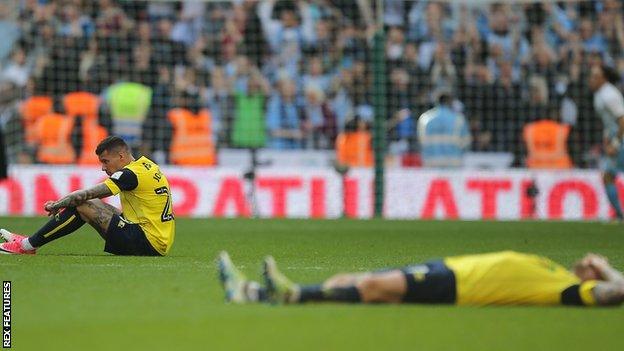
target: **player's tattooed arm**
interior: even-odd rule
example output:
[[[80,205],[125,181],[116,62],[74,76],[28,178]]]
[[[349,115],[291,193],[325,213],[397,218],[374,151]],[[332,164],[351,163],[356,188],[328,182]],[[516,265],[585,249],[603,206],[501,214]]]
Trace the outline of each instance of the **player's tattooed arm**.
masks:
[[[593,289],[592,292],[598,305],[618,305],[624,302],[624,275],[610,265],[605,257],[593,254],[589,254],[587,257],[589,263],[594,269],[600,273],[601,279]]]
[[[50,202],[46,203],[45,208],[48,212],[54,213],[59,210],[63,208],[70,207],[75,207],[91,199],[107,197],[113,195],[110,189],[103,183],[101,183],[91,188],[74,191],[57,201]]]
[[[624,282],[617,281],[615,282],[598,282],[596,286],[593,288],[592,292],[597,304],[603,306],[616,305],[620,305],[624,300]]]

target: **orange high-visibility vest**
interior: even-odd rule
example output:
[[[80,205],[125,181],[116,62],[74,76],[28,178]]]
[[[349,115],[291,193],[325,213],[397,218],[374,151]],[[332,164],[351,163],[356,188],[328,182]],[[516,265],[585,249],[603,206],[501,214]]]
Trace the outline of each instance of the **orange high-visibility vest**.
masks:
[[[108,131],[103,127],[99,125],[97,119],[93,118],[88,118],[82,120],[82,136],[83,140],[80,155],[77,162],[82,165],[99,165],[99,158],[95,153],[98,143],[108,136]]]
[[[86,92],[79,91],[66,94],[63,99],[63,103],[66,115],[75,117],[78,116],[82,116],[90,118],[97,117],[98,113],[99,104],[99,100],[98,96],[90,93]]]
[[[35,143],[36,135],[36,129],[35,127],[37,119],[42,116],[53,112],[53,101],[51,97],[47,96],[33,96],[23,101],[20,105],[20,112],[22,117],[25,134],[25,139],[28,144],[32,144]]]
[[[571,168],[572,163],[567,151],[567,141],[570,130],[568,125],[558,123],[551,120],[541,120],[525,125],[523,132],[523,137],[527,147],[528,151],[526,162],[527,167],[532,168],[562,169]]]
[[[74,149],[71,142],[71,134],[74,124],[74,117],[70,117],[63,115],[54,113],[50,113],[39,118],[37,122],[37,141],[39,145],[37,153],[37,158],[40,162],[54,164],[64,164],[73,163],[76,157]]]
[[[108,136],[107,130],[98,124],[98,112],[100,100],[98,96],[87,92],[73,92],[65,95],[63,101],[65,111],[68,116],[75,117],[82,116],[82,146],[78,160],[78,163],[82,165],[96,165],[100,162],[95,152],[95,150],[100,141]]]
[[[180,165],[214,165],[216,161],[215,148],[211,133],[211,115],[208,109],[202,109],[197,115],[187,109],[181,108],[174,108],[168,112],[168,118],[172,124],[174,131],[170,151],[170,159],[172,163]]]
[[[371,139],[371,133],[367,131],[356,131],[354,132],[345,132],[338,134],[336,141],[336,151],[338,163],[354,167],[371,167],[373,164],[373,155]]]

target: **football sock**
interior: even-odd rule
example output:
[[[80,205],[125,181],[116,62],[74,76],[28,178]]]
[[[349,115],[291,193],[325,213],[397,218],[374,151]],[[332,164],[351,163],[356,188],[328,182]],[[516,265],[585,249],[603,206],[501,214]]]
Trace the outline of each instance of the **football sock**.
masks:
[[[300,286],[300,294],[297,302],[318,301],[324,301],[324,296],[323,292],[322,285],[310,285],[306,286]]]
[[[348,302],[361,302],[360,294],[355,286],[325,288],[321,285],[311,285],[307,286],[302,286],[300,292],[298,302],[317,301],[325,301]]]
[[[25,238],[20,241],[23,250],[30,251],[36,249],[30,243],[29,239],[27,238]]]
[[[607,195],[608,199],[611,204],[612,207],[615,211],[618,219],[623,219],[623,216],[621,207],[615,183],[610,183],[605,185]]]
[[[80,215],[74,207],[66,208],[52,217],[48,222],[33,235],[28,238],[29,243],[36,248],[69,234],[75,231],[85,224]]]
[[[246,284],[245,288],[245,294],[249,301],[254,302],[264,302],[268,300],[267,289],[263,287],[258,283],[254,281],[251,281]]]
[[[324,294],[327,300],[331,301],[348,302],[361,302],[361,298],[360,294],[358,290],[355,286],[349,286],[347,287],[338,287],[327,289],[325,289]]]

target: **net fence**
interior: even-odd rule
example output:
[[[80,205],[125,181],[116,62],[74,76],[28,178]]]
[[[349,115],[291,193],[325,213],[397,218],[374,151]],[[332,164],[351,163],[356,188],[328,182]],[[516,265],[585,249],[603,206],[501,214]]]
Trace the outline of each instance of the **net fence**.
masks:
[[[423,150],[426,137],[419,129],[419,117],[442,100],[450,107],[450,115],[466,122],[453,136],[468,154],[477,154],[512,167],[527,167],[526,125],[547,118],[567,127],[566,145],[572,166],[583,168],[596,167],[601,152],[602,125],[593,107],[588,78],[592,64],[605,63],[624,72],[624,9],[619,0],[587,1],[476,2],[339,0],[257,1],[5,0],[0,5],[0,115],[9,163],[96,164],[92,149],[104,135],[122,135],[138,152],[165,164],[194,165],[226,165],[240,149],[268,150],[279,159],[280,152],[296,150],[326,155],[340,165],[373,167],[376,145],[386,167],[417,167],[427,163]],[[373,135],[384,138],[384,142],[374,142]],[[462,124],[450,116],[449,123]]]

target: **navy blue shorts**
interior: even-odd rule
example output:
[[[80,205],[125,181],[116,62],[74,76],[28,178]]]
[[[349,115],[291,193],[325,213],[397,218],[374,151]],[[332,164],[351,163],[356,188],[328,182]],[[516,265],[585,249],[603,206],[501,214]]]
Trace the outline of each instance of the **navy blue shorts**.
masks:
[[[104,251],[116,255],[141,256],[162,256],[151,245],[141,227],[137,224],[131,223],[119,216],[115,214],[111,219],[106,235],[106,241]]]
[[[411,303],[446,303],[451,304],[456,302],[456,281],[454,272],[447,267],[442,260],[428,262],[424,264],[407,266],[401,269],[406,279],[407,285],[407,291],[402,302]]]

